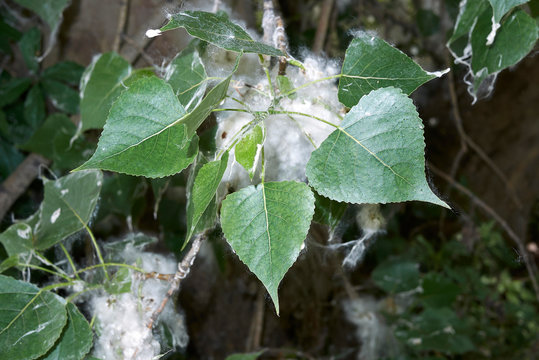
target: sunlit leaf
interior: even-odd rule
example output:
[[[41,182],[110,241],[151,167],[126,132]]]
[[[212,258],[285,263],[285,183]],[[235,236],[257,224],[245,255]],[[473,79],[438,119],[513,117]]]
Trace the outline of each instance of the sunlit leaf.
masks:
[[[156,77],[147,77],[137,81],[122,93],[111,109],[109,118],[99,141],[98,148],[90,160],[77,169],[97,168],[154,178],[172,175],[185,169],[194,159],[198,150],[198,138],[195,134],[196,130],[225,96],[230,80],[230,76],[213,88],[193,111],[187,114],[175,95],[170,85]]]
[[[102,128],[106,121],[111,106],[113,102],[125,88],[122,83],[131,75],[132,69],[129,63],[119,55],[113,52],[109,52],[95,57],[82,76],[80,84],[80,110],[81,114],[82,130],[97,128]]]
[[[425,171],[423,126],[412,101],[401,90],[394,88],[384,88],[372,92],[360,100],[359,104],[353,107],[343,120],[342,124],[313,152],[306,168],[306,174],[310,183],[319,194],[337,201],[355,203],[384,203],[416,200],[429,202],[448,207],[431,190],[426,180]]]
[[[339,83],[338,97],[340,102],[349,107],[356,105],[361,98],[373,90],[391,86],[402,89],[403,93],[410,94],[422,84],[443,74],[429,73],[425,71],[404,53],[375,36],[360,32],[352,41],[346,51],[345,59],[342,68],[342,73]]]
[[[235,147],[234,152],[236,161],[247,170],[251,179],[253,178],[256,168],[257,162],[256,160],[260,153],[263,142],[265,137],[263,128],[259,125],[257,125],[241,139]]]
[[[253,40],[251,36],[242,28],[238,25],[233,23],[225,16],[221,14],[217,14],[200,11],[186,11],[171,15],[170,21],[159,30],[166,31],[182,27],[191,35],[213,44],[224,49],[239,52],[265,54],[275,56],[283,56],[284,54],[279,50],[267,45]]]
[[[279,284],[288,270],[296,260],[302,247],[314,213],[314,197],[307,184],[295,182],[271,182],[244,188],[237,192],[228,195],[222,203],[221,220],[223,231],[228,242],[238,256],[266,287],[274,303],[277,314],[279,313],[278,290]]]
[[[201,218],[215,196],[217,190],[227,166],[228,160],[228,152],[225,152],[220,159],[204,164],[197,173],[188,198],[187,213],[187,231],[185,245],[189,240],[194,233]]]
[[[190,46],[181,52],[171,61],[166,70],[165,79],[172,87],[180,102],[188,112],[197,106],[203,97],[207,86],[206,80],[207,76],[205,69],[198,52],[193,43]]]

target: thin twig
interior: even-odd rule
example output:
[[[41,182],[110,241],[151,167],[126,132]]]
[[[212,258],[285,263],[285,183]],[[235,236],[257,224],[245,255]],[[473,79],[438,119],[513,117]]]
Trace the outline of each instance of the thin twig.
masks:
[[[153,325],[165,307],[170,298],[173,296],[180,286],[180,282],[189,274],[191,266],[192,266],[200,249],[201,243],[205,237],[205,233],[198,233],[193,239],[191,247],[189,251],[178,265],[178,270],[172,279],[169,289],[159,307],[153,313],[147,326],[150,329],[152,329]]]
[[[456,189],[467,196],[478,206],[495,220],[503,229],[513,241],[516,245],[525,265],[527,270],[538,301],[539,301],[539,285],[537,281],[534,269],[535,263],[532,264],[528,255],[523,241],[499,214],[482,200],[474,194],[468,189],[457,182],[447,174],[437,168],[431,164],[429,164],[429,169],[434,173],[452,185]]]
[[[334,0],[324,0],[318,22],[312,50],[315,54],[319,54],[322,50],[324,46],[330,17],[331,16]]]
[[[51,161],[38,154],[32,153],[26,157],[26,158],[4,182],[0,186],[0,221],[4,217],[7,212],[15,202],[26,190],[39,173],[39,168],[43,165],[47,166]]]
[[[288,43],[284,27],[284,24],[281,16],[277,16],[276,19],[275,39],[276,45],[282,53],[286,55],[287,51]],[[286,73],[286,68],[288,63],[285,55],[279,58],[279,66],[278,75],[284,76]]]
[[[120,0],[120,5],[119,3],[120,8],[119,10],[117,28],[115,36],[112,47],[113,52],[119,52],[120,47],[122,39],[122,35],[125,29],[125,28],[129,6],[129,0]]]

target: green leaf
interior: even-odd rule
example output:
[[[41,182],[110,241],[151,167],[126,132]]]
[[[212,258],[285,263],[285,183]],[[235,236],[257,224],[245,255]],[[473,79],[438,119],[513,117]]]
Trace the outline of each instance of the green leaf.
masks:
[[[278,315],[279,313],[278,290],[279,284],[288,270],[296,260],[302,247],[314,213],[314,197],[308,186],[302,183],[288,181],[264,183],[257,186],[249,186],[227,196],[222,203],[221,216],[221,221],[224,234],[229,244],[239,257],[266,287],[274,303]]]
[[[347,203],[335,201],[323,196],[319,195],[318,193],[314,193],[315,199],[315,212],[313,220],[316,222],[324,225],[328,225],[330,229],[334,229],[337,226],[348,206]]]
[[[428,273],[422,280],[422,287],[423,291],[420,295],[421,299],[426,306],[433,307],[450,307],[460,292],[460,287],[442,275],[437,273]]]
[[[67,319],[65,307],[65,300],[52,293],[38,289],[34,285],[5,276],[0,274],[0,359],[27,360],[34,359],[42,355],[52,347],[61,334]]]
[[[48,180],[44,180],[44,199],[41,206],[40,220],[37,226],[36,234],[37,240],[35,244],[36,248],[42,250],[46,249],[61,241],[66,237],[84,228],[88,223],[97,203],[103,179],[101,171],[82,171],[65,176],[55,181]]]
[[[41,77],[66,83],[70,85],[77,86],[79,85],[82,75],[84,72],[84,67],[75,62],[69,61],[63,61],[57,63],[50,67],[49,67],[42,72]]]
[[[68,303],[66,307],[67,311],[67,324],[63,331],[58,343],[57,342],[53,348],[42,360],[81,360],[90,350],[93,340],[93,334],[88,322],[73,303]]]
[[[52,31],[59,23],[62,17],[62,13],[65,8],[69,5],[69,0],[49,0],[45,1],[41,0],[14,0],[19,4],[24,7],[36,13],[42,19],[48,24]]]
[[[256,161],[260,153],[265,138],[264,129],[259,125],[257,125],[239,141],[235,147],[234,152],[236,161],[247,170],[251,179],[252,179],[256,170]]]
[[[281,94],[285,94],[293,90],[295,88],[294,87],[290,79],[286,76],[282,75],[278,75],[277,78],[277,85]],[[287,96],[291,99],[295,99],[298,95],[294,92]]]
[[[467,333],[469,331],[463,319],[459,319],[455,313],[447,308],[436,309],[429,308],[417,316],[413,317],[411,321],[402,322],[400,327],[395,331],[396,337],[406,342],[408,346],[417,351],[437,351],[450,354],[460,354],[474,350],[475,347]]]
[[[13,255],[4,260],[0,263],[0,274],[1,274],[9,269],[18,265],[19,261],[19,256],[17,255]]]
[[[225,96],[231,77],[229,76],[212,89],[195,109],[187,114],[168,84],[156,77],[151,77],[138,80],[129,89],[122,93],[111,109],[109,118],[99,141],[97,150],[90,160],[77,169],[98,168],[148,177],[161,177],[175,174],[186,168],[194,159],[198,150],[198,138],[195,134],[196,130]]]
[[[345,117],[341,125],[312,154],[306,168],[306,174],[311,185],[320,194],[334,200],[355,203],[384,203],[416,200],[429,202],[447,207],[430,189],[426,181],[425,172],[423,126],[412,101],[400,90],[392,87],[373,91],[361,99],[358,105],[354,106]]]
[[[39,69],[39,63],[37,57],[41,48],[41,32],[36,28],[32,28],[24,33],[19,42],[19,47],[24,60],[28,68],[32,73],[36,74]]]
[[[279,50],[265,44],[254,41],[250,35],[240,26],[233,23],[226,17],[222,15],[200,11],[186,11],[172,15],[170,21],[159,30],[166,31],[182,27],[191,35],[225,49],[237,52],[255,53],[276,56],[283,56],[284,54]]]
[[[34,242],[34,231],[33,226],[26,221],[21,221],[12,225],[0,235],[0,242],[4,247],[9,257],[28,253],[32,251],[34,247],[33,240]]]
[[[80,107],[82,127],[82,131],[89,129],[102,128],[106,121],[112,104],[120,94],[125,89],[123,83],[131,74],[132,69],[129,63],[119,55],[113,52],[109,52],[95,57],[92,62],[83,73],[80,84]]]
[[[106,282],[105,281],[104,287],[106,291],[110,294],[118,295],[124,293],[131,291],[131,274],[129,269],[124,267],[120,267],[116,272],[112,278]]]
[[[193,160],[198,150],[198,140],[193,131],[188,138],[184,121],[187,116],[184,109],[179,102],[169,85],[157,77],[147,77],[137,81],[121,94],[110,110],[110,114],[99,141],[97,149],[92,158],[76,170],[96,168],[120,172],[132,175],[141,175],[147,177],[161,177],[171,175],[179,172],[188,166]]]
[[[0,90],[0,108],[10,104],[17,100],[29,87],[31,84],[31,80],[28,78],[13,78],[8,80],[1,83]]]
[[[27,142],[18,147],[24,150],[38,153],[52,160],[55,168],[63,169],[71,169],[79,165],[88,158],[94,148],[93,144],[88,143],[81,137],[76,138],[73,142],[72,140],[76,133],[76,125],[64,114],[57,113],[48,117],[44,123],[32,136]]]
[[[188,197],[187,212],[187,232],[184,247],[194,233],[201,218],[208,207],[216,196],[216,192],[228,164],[228,152],[225,152],[220,159],[204,164],[197,173],[191,190]]]
[[[443,73],[429,73],[425,71],[404,53],[378,38],[361,32],[350,44],[346,52],[341,75],[338,92],[339,101],[349,108],[356,105],[363,96],[376,89],[392,86],[402,89],[404,93],[410,94],[421,85],[430,80],[443,75]]]
[[[487,37],[491,30],[491,20],[492,14],[491,9],[487,9],[478,19],[471,36],[472,56],[471,67],[474,74],[479,74],[485,67],[489,75],[500,71],[519,62],[532,50],[538,37],[538,28],[534,20],[523,11],[519,10],[513,12],[502,24],[498,31],[493,44],[489,46],[486,45]]]
[[[528,2],[530,0],[489,0],[489,2],[492,7],[494,16],[493,15],[493,19],[495,23],[499,23],[503,16],[513,8],[520,5]]]
[[[452,35],[448,42],[447,46],[454,52],[457,57],[463,56],[463,52],[457,50],[453,48],[452,44],[458,40],[464,37],[467,39],[470,33],[470,30],[473,28],[478,16],[489,6],[485,0],[478,0],[476,1],[468,1],[462,2],[459,10],[459,14],[456,21]]]
[[[49,99],[54,107],[61,111],[71,114],[75,114],[79,112],[79,94],[73,89],[67,85],[61,82],[45,78],[40,82],[46,95]]]
[[[79,95],[77,92],[67,85],[58,81],[45,78],[40,82],[43,90],[51,102],[54,107],[61,111],[65,112],[69,114],[75,114],[79,112]]]
[[[25,121],[31,128],[36,129],[42,124],[45,119],[46,115],[46,107],[44,98],[41,90],[38,85],[34,85],[27,94],[24,104],[24,113]]]
[[[171,61],[167,68],[165,76],[165,80],[171,85],[174,92],[185,109],[189,111],[196,107],[202,99],[206,90],[207,84],[206,80],[207,76],[205,69],[198,52],[193,42],[192,42],[189,47],[182,51]]]
[[[389,260],[377,266],[372,273],[371,277],[374,283],[383,290],[389,293],[396,293],[408,291],[415,289],[419,286],[419,264],[412,262],[398,259],[396,260]]]

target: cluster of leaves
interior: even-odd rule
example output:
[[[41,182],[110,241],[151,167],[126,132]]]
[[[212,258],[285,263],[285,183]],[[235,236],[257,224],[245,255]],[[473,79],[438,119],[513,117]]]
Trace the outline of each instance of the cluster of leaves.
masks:
[[[70,139],[76,134],[76,126],[67,116],[79,113],[79,95],[77,90],[84,67],[71,61],[59,62],[45,69],[41,69],[40,58],[42,51],[42,35],[37,26],[22,33],[14,27],[8,13],[2,14],[1,23],[3,42],[0,47],[0,51],[7,55],[12,52],[10,42],[14,42],[26,65],[25,77],[12,77],[7,71],[2,71],[0,75],[0,148],[3,155],[0,159],[0,179],[5,179],[24,158],[20,150],[39,153],[54,161],[53,170],[62,171],[70,169],[84,161],[93,151],[94,146],[81,137],[70,143]],[[54,19],[43,18],[54,23]],[[59,16],[63,8],[59,8]]]
[[[453,239],[436,244],[420,236],[410,241],[397,237],[389,237],[376,242],[369,252],[370,263],[375,265],[370,280],[385,294],[384,313],[394,332],[394,336],[401,342],[404,350],[398,359],[417,358],[435,359],[459,355],[463,358],[530,358],[530,346],[535,343],[539,324],[539,315],[534,294],[526,287],[525,281],[512,274],[523,271],[523,266],[499,233],[495,231],[492,223],[485,223],[479,227],[479,237],[472,250],[464,244],[462,234],[458,234]],[[394,254],[388,258],[387,253]]]
[[[535,19],[518,6],[528,2],[528,0],[479,0],[475,1],[462,1],[453,32],[448,41],[447,46],[455,58],[457,63],[464,63],[469,69],[469,92],[475,97],[491,91],[494,80],[499,72],[519,62],[532,50],[539,36],[539,29]]]

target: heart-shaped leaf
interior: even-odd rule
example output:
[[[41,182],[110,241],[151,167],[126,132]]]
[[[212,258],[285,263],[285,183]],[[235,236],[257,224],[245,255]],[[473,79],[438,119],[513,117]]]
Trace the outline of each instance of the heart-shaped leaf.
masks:
[[[412,101],[399,89],[391,87],[372,91],[369,95],[363,97],[357,105],[353,107],[343,120],[342,124],[313,152],[307,165],[306,172],[309,182],[319,194],[334,200],[353,203],[383,203],[416,200],[425,201],[448,207],[445,203],[433,194],[426,181],[425,172],[423,126]]]
[[[172,15],[168,23],[159,30],[166,31],[182,27],[191,35],[225,49],[237,52],[255,53],[276,56],[285,56],[281,51],[265,44],[255,41],[243,28],[229,20],[226,14],[220,13],[216,14],[200,11],[185,11]]]
[[[339,84],[338,96],[340,102],[349,107],[356,105],[361,97],[376,89],[392,86],[402,89],[406,94],[410,94],[421,85],[430,80],[440,76],[446,72],[428,73],[405,54],[377,37],[361,32],[350,44],[346,52]]]
[[[222,203],[221,220],[223,231],[229,244],[239,257],[266,287],[274,303],[278,315],[279,313],[278,290],[279,284],[288,270],[297,259],[310,226],[314,211],[314,197],[309,187],[303,183],[289,181],[263,183],[257,186],[249,186],[227,196]]]

